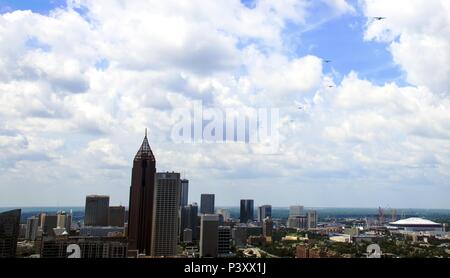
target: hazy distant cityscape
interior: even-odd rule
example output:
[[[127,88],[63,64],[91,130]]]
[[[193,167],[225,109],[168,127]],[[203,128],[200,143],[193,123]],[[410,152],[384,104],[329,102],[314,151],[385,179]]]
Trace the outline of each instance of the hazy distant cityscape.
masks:
[[[0,257],[39,258],[195,258],[294,258],[363,258],[399,257],[450,258],[450,210],[399,209],[391,208],[307,208],[299,204],[291,204],[283,209],[268,205],[255,206],[255,199],[241,199],[239,207],[220,207],[215,204],[216,195],[212,193],[201,194],[199,203],[188,204],[190,183],[177,172],[156,172],[156,162],[146,134],[142,144],[135,156],[133,163],[129,206],[110,206],[110,198],[106,192],[98,192],[105,195],[86,195],[85,207],[0,208]]]

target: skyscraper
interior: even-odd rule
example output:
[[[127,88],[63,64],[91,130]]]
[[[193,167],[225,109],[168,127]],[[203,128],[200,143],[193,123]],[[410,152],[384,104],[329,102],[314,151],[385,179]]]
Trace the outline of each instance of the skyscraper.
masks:
[[[85,211],[84,226],[108,226],[109,202],[109,196],[95,195],[90,195],[86,197]]]
[[[311,211],[308,211],[307,216],[308,225],[308,229],[313,229],[317,228],[317,211],[313,210],[309,210]]]
[[[156,172],[156,161],[148,142],[146,130],[146,133],[143,142],[134,159],[133,164],[130,192],[128,227],[128,238],[129,244],[128,249],[131,251],[137,251],[142,254],[150,255],[151,251],[152,228],[153,216],[155,178]]]
[[[268,217],[271,218],[272,214],[271,216],[272,209],[271,205],[265,205],[258,207],[258,222],[262,223],[264,220],[264,219]]]
[[[197,230],[197,223],[198,207],[197,203],[193,203],[195,204],[192,204],[181,207],[180,214],[180,224],[179,228],[180,234],[182,240],[186,240],[183,237],[184,230],[187,228],[192,230],[192,240],[196,240],[198,239]]]
[[[233,227],[232,232],[232,238],[234,242],[234,245],[238,247],[241,247],[245,245],[248,237],[248,230],[246,226],[242,226],[236,225],[238,226]]]
[[[218,256],[225,256],[230,254],[231,250],[231,240],[232,242],[231,227],[229,226],[219,226],[218,229]]]
[[[302,229],[303,230],[308,228],[308,220],[307,216],[303,216],[305,215],[301,216],[293,216],[288,218],[287,225],[288,228]]]
[[[290,206],[289,217],[292,217],[303,216],[303,211],[304,207],[302,206]]]
[[[240,222],[242,223],[246,223],[250,221],[253,221],[254,217],[254,201],[252,200],[241,200],[240,203]]]
[[[198,205],[197,203],[193,203],[189,208],[189,223],[187,227],[191,229],[192,229],[192,239],[197,242],[200,236],[199,233],[199,228]]]
[[[264,219],[262,223],[263,232],[263,236],[267,237],[271,237],[273,233],[273,222],[271,218],[268,217]]]
[[[42,227],[43,235],[48,236],[54,236],[53,228],[57,228],[57,215],[53,215],[43,214],[41,216],[41,223]]]
[[[214,214],[215,206],[215,195],[213,194],[201,194],[200,213],[203,214]]]
[[[205,214],[201,216],[200,249],[200,257],[217,257],[218,253],[218,235],[219,219],[218,215]]]
[[[39,227],[42,231],[44,229],[44,225],[46,213],[41,212],[38,216],[39,218]]]
[[[109,207],[109,226],[120,227],[124,227],[125,221],[125,207],[123,206],[113,206]]]
[[[231,218],[231,216],[230,212],[226,209],[221,208],[220,210],[219,208],[216,212],[223,220],[224,222],[228,222]]]
[[[152,227],[153,227],[152,235],[151,252],[151,256],[175,256],[177,251],[178,233],[178,213],[181,189],[180,174],[178,173],[157,173],[157,178],[155,190],[155,201],[153,221]]]
[[[181,186],[180,203],[180,207],[183,207],[187,205],[188,204],[188,200],[189,184],[189,180],[185,179],[182,179],[181,182]]]
[[[72,220],[72,216],[71,214],[64,211],[59,211],[57,214],[57,228],[64,228],[69,233],[71,228]]]
[[[33,216],[27,219],[26,230],[25,239],[32,241],[36,241],[38,234],[39,222],[39,218],[35,216]]]
[[[191,243],[192,241],[192,230],[188,228],[186,228],[183,230],[182,241],[185,243]]]
[[[18,241],[20,224],[21,210],[17,209],[18,210],[13,210],[0,213],[0,258],[10,258],[15,257],[16,253],[17,241]]]

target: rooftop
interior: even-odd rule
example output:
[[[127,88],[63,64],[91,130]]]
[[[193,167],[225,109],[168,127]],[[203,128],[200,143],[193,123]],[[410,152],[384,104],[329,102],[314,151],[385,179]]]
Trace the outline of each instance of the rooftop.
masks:
[[[395,222],[391,222],[390,225],[394,225],[399,226],[406,225],[425,226],[433,226],[442,225],[426,219],[420,218],[408,218],[406,219],[402,219]]]
[[[155,161],[155,158],[150,147],[147,136],[147,130],[146,130],[144,139],[142,144],[134,159],[136,160],[141,159],[151,159],[149,160]]]

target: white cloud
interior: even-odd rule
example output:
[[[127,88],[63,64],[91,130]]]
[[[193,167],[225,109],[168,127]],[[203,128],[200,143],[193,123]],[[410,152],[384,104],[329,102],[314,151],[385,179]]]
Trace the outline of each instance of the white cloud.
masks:
[[[401,0],[397,1],[379,0],[364,0],[364,12],[370,18],[365,36],[366,40],[376,40],[390,43],[390,50],[396,63],[400,65],[406,72],[408,81],[412,84],[426,86],[437,94],[450,94],[450,27],[450,2],[445,0],[432,0],[428,1],[418,0]],[[376,16],[382,16],[387,18],[382,21],[375,21],[371,18]]]
[[[337,12],[344,14],[345,13],[354,13],[356,12],[355,8],[351,5],[345,0],[323,0],[325,3],[335,8]]]
[[[101,167],[110,167],[115,168],[119,167],[124,167],[128,166],[127,161],[121,155],[119,147],[111,142],[109,139],[100,139],[89,142],[87,147],[85,151],[87,161],[96,162],[96,161],[101,163]]]
[[[448,28],[443,28],[449,6],[442,1],[433,2],[433,9],[439,7],[443,11],[431,19],[425,19],[431,10],[418,0],[406,8],[391,9],[384,1],[366,1],[365,11],[368,16],[387,16],[389,20],[369,23],[365,38],[389,43],[395,61],[405,69],[413,86],[403,87],[393,83],[378,86],[352,72],[335,88],[327,88],[331,77],[323,75],[322,60],[312,55],[300,57],[291,55],[283,33],[288,21],[297,26],[308,26],[308,13],[316,1],[258,1],[254,9],[247,8],[237,0],[184,2],[168,1],[137,1],[75,0],[67,8],[53,11],[47,16],[17,11],[0,15],[0,159],[0,181],[6,184],[16,181],[33,193],[40,184],[60,193],[66,192],[49,185],[60,183],[68,176],[75,196],[112,190],[108,185],[115,184],[114,194],[126,202],[132,159],[140,143],[144,128],[148,127],[159,170],[186,171],[196,188],[216,190],[226,183],[263,186],[270,192],[279,193],[278,183],[284,184],[288,193],[291,187],[308,186],[333,190],[332,185],[358,188],[394,185],[407,180],[414,186],[442,185],[450,170],[449,98],[438,94],[449,87]],[[191,107],[195,100],[203,100],[205,105],[217,107],[252,108],[277,106],[281,108],[281,144],[279,155],[262,156],[259,147],[240,144],[173,144],[168,137],[175,119],[170,116],[172,108]],[[353,13],[355,9],[345,1],[324,1],[334,14]],[[298,103],[304,103],[304,110],[298,110]],[[28,168],[27,177],[19,177]],[[411,15],[418,16],[419,20],[410,19]]]

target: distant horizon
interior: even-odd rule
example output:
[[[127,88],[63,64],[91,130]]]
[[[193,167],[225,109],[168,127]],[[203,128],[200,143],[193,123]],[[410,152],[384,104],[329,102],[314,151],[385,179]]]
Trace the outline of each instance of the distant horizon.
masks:
[[[53,209],[64,208],[84,208],[84,205],[77,205],[73,206],[67,205],[62,206],[0,206],[0,210],[5,209],[21,209],[44,208],[49,208]],[[320,206],[317,207],[313,206],[304,206],[305,209],[352,209],[371,210],[373,209],[377,211],[379,207],[342,207]],[[422,208],[418,207],[414,208],[414,207],[409,208],[389,207],[380,207],[386,211],[393,209],[397,210],[397,213],[402,210],[437,210],[450,211],[450,208]],[[239,205],[232,206],[228,205],[229,206],[216,205],[214,209],[223,208],[239,208]],[[272,206],[272,208],[279,209],[289,209],[290,206]],[[115,204],[114,204],[110,206],[120,206]],[[128,209],[128,204],[127,206],[121,205]],[[255,208],[260,206],[254,205]],[[291,206],[297,206],[296,204]]]

